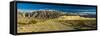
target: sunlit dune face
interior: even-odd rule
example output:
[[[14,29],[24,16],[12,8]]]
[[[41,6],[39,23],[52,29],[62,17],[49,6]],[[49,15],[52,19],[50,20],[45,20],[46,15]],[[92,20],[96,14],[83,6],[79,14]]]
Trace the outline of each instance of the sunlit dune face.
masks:
[[[66,20],[83,20],[92,19],[96,19],[94,18],[88,18],[77,16],[62,16],[57,19]]]

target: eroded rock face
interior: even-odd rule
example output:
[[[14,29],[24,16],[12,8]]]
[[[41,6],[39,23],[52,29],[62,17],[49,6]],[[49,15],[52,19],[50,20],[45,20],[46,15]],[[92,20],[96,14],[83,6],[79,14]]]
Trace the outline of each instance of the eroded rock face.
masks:
[[[28,17],[32,17],[42,19],[46,19],[50,18],[51,19],[56,18],[63,15],[63,13],[56,11],[52,11],[44,10],[46,11],[42,10],[44,11],[35,11],[28,13],[30,12],[26,13],[23,13],[23,16]]]

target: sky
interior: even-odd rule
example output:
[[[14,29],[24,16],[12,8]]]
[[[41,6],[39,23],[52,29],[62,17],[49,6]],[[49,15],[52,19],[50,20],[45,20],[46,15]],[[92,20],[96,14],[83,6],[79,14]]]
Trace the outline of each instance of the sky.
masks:
[[[72,6],[68,5],[64,6],[58,5],[44,4],[37,4],[33,3],[35,4],[23,3],[17,3],[17,9],[24,10],[22,11],[34,10],[38,10],[42,9],[45,10],[49,10],[49,9],[61,11],[66,12],[87,12],[96,13],[96,7],[92,7],[84,6]]]

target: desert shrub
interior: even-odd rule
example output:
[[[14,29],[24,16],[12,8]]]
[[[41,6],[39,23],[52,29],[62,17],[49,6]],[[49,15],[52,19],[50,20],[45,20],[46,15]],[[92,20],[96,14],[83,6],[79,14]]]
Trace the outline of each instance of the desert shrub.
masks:
[[[24,25],[28,23],[21,22],[17,22],[17,24],[21,24]]]
[[[58,20],[58,22],[65,22],[65,20]]]
[[[30,20],[30,22],[28,23],[32,24],[36,24],[38,22],[35,20]]]

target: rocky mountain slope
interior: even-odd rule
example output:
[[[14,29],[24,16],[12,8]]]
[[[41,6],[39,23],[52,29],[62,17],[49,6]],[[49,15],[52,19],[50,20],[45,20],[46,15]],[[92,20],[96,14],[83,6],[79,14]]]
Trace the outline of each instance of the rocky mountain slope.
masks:
[[[18,12],[19,15],[17,16],[26,17],[32,17],[41,19],[45,19],[50,18],[50,19],[59,17],[60,16],[65,15],[63,14],[65,13],[56,11],[50,10],[42,10],[40,11],[27,12],[25,13]]]

